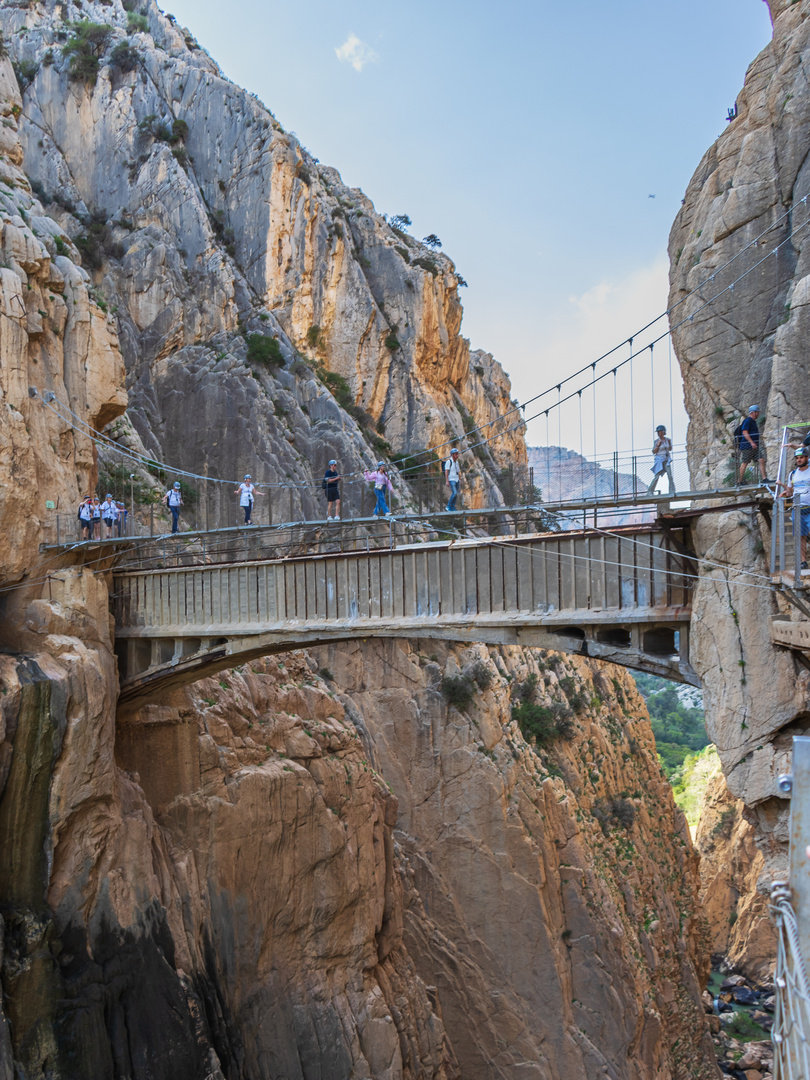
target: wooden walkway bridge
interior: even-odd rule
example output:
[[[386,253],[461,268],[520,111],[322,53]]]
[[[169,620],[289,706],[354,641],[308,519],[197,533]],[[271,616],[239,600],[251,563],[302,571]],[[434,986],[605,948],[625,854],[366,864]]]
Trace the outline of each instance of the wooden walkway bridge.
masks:
[[[114,607],[122,699],[139,697],[171,684],[187,682],[265,654],[330,642],[376,637],[438,638],[460,641],[536,646],[587,655],[698,686],[697,678],[688,661],[688,638],[694,565],[690,559],[687,521],[664,528],[655,522],[614,528],[411,544],[390,549],[141,570],[115,570]]]

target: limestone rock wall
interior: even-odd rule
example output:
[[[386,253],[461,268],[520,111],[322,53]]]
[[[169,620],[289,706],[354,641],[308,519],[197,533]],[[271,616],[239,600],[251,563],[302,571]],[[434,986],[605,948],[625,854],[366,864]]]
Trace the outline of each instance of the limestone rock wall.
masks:
[[[377,641],[256,662],[178,692],[171,702],[131,711],[119,718],[118,761],[145,791],[171,854],[182,907],[167,913],[183,967],[190,971],[201,953],[217,972],[223,1006],[245,1042],[247,1076],[293,1074],[288,1038],[308,1047],[312,1025],[336,1034],[335,1076],[365,1056],[373,1076],[536,1077],[541,1080],[716,1076],[698,993],[707,976],[708,942],[697,899],[696,859],[685,823],[658,768],[647,714],[630,678],[598,664],[515,649],[448,648],[446,644]],[[534,701],[577,709],[566,737],[535,753],[511,718],[510,701],[536,678]],[[478,679],[474,700],[460,708],[449,706],[441,691],[442,679]]]
[[[710,927],[712,953],[723,955],[728,963],[754,981],[765,982],[773,977],[777,943],[774,925],[768,912],[770,878],[767,872],[765,856],[757,845],[756,825],[747,819],[745,804],[731,795],[720,773],[710,781],[705,793],[695,841],[700,856],[701,903]]]
[[[26,92],[21,96],[8,59],[0,59],[0,394],[0,496],[5,528],[0,543],[0,915],[3,929],[0,1075],[231,1080],[357,1076],[385,1080],[511,1077],[636,1080],[715,1076],[699,1000],[708,948],[696,908],[695,854],[656,761],[642,705],[621,673],[529,653],[450,649],[418,654],[402,643],[378,643],[245,666],[136,710],[119,711],[106,562],[42,554],[50,499],[70,516],[99,471],[93,444],[77,429],[111,424],[122,442],[217,475],[249,468],[300,482],[297,509],[305,511],[317,452],[368,463],[378,421],[396,450],[411,450],[493,418],[509,404],[509,382],[488,354],[468,356],[453,266],[390,226],[276,125],[263,106],[229,84],[191,38],[151,3],[141,6],[150,32],[128,32],[139,59],[130,71],[109,64],[129,18],[119,2],[30,4],[0,3],[0,23]],[[534,702],[567,722],[549,749],[534,753],[510,718],[511,687],[537,675]],[[63,47],[83,16],[113,25],[93,88],[69,78]],[[498,499],[497,467],[526,459],[519,427],[473,460],[475,498]],[[489,673],[486,688],[462,710],[448,708],[439,686],[462,670]],[[276,335],[286,362],[280,369],[249,367],[242,329]],[[346,377],[351,409],[329,370]],[[292,356],[306,344],[310,364]]]
[[[21,127],[27,171],[42,197],[82,248],[83,260],[117,318],[127,365],[131,420],[148,451],[195,473],[235,480],[246,470],[265,482],[295,485],[293,513],[312,515],[320,497],[320,476],[331,455],[353,476],[382,456],[420,451],[463,438],[465,428],[488,422],[510,405],[509,379],[489,354],[471,354],[461,331],[459,280],[452,261],[387,223],[361,191],[347,188],[335,170],[322,165],[256,99],[225,79],[212,59],[151,0],[135,5],[149,30],[132,32],[121,0],[41,5],[0,4],[0,21],[10,50],[31,78],[24,92]],[[465,458],[468,505],[498,505],[497,469],[508,463],[526,463],[521,416],[500,425],[498,439]],[[95,84],[72,80],[64,48],[80,18],[110,26]],[[279,340],[287,366],[270,368],[247,362],[244,333],[272,334]],[[133,54],[131,71],[115,65],[112,52],[126,40]]]
[[[810,3],[770,3],[774,39],[752,63],[737,101],[738,115],[703,158],[690,184],[670,237],[672,327],[690,418],[688,449],[694,487],[723,485],[733,473],[731,428],[753,403],[760,405],[771,476],[775,475],[783,425],[810,417],[807,360],[810,209],[810,95],[804,61],[810,42]],[[787,803],[779,797],[776,780],[788,765],[791,735],[805,733],[808,710],[808,673],[793,654],[770,646],[768,623],[777,612],[790,618],[791,608],[768,589],[770,533],[767,519],[742,510],[703,517],[695,528],[696,550],[730,572],[703,570],[693,603],[692,661],[703,682],[708,732],[718,748],[729,791],[753,811],[764,866],[756,878],[760,891],[785,870]],[[714,452],[725,444],[728,453],[719,457]],[[753,571],[756,576],[741,577],[739,570]],[[761,961],[755,950],[750,963]]]

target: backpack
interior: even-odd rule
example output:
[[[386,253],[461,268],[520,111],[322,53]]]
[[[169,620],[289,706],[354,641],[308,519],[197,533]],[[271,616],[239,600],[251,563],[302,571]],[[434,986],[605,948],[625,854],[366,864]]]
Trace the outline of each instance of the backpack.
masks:
[[[733,432],[733,436],[735,440],[735,446],[740,447],[743,440],[743,431],[742,422],[736,426]]]

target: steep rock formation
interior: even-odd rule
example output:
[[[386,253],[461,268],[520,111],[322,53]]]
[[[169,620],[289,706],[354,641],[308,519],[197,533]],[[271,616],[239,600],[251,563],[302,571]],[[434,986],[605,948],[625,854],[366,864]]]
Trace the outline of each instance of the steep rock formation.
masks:
[[[22,102],[7,60],[0,61],[0,213],[4,259],[0,329],[2,404],[0,489],[7,528],[1,540],[3,653],[0,657],[0,913],[3,925],[0,1069],[8,1076],[228,1078],[354,1076],[387,1079],[511,1076],[677,1080],[715,1075],[698,999],[707,955],[695,909],[694,855],[653,753],[649,728],[627,682],[579,662],[548,670],[530,654],[435,649],[450,676],[473,656],[500,669],[473,710],[449,712],[436,688],[443,668],[395,643],[322,655],[353,696],[328,689],[304,658],[252,666],[177,692],[159,704],[116,714],[117,684],[105,562],[40,555],[48,495],[72,517],[78,497],[96,481],[97,463],[81,424],[106,425],[126,406],[121,351],[127,363],[131,412],[115,421],[122,442],[184,463],[239,471],[258,456],[270,473],[311,481],[311,450],[334,439],[356,463],[370,454],[368,408],[403,450],[444,434],[492,418],[508,405],[508,381],[485,353],[467,377],[450,264],[416,265],[428,256],[372,216],[351,235],[404,244],[411,268],[374,303],[400,305],[414,334],[405,360],[370,350],[336,304],[335,324],[349,342],[343,353],[315,334],[302,293],[328,294],[310,250],[317,217],[340,183],[275,127],[268,113],[220,77],[211,60],[151,4],[135,70],[103,64],[93,87],[67,77],[69,20],[85,15],[117,26],[100,59],[122,42],[127,15],[118,3],[25,5],[8,0],[0,17],[27,91]],[[509,717],[507,683],[543,675],[538,708],[577,703],[576,737],[535,756]],[[278,181],[230,198],[227,224],[204,209],[203,189],[218,200],[218,133],[230,126],[232,140],[259,126],[256,147],[230,142],[230,170],[249,160]],[[325,376],[289,361],[301,335],[353,384],[354,418],[341,409]],[[287,360],[282,370],[249,370],[236,316],[258,334],[272,329]],[[186,167],[169,123],[189,84],[202,120],[189,113],[183,143],[204,142],[202,179]],[[334,232],[327,260],[335,274],[374,276]],[[258,271],[243,250],[270,235],[283,266]],[[494,463],[481,451],[477,484],[495,497]],[[382,389],[364,396],[360,375],[376,363]],[[37,197],[20,170],[19,117]],[[300,221],[308,222],[287,275],[284,259]],[[503,443],[524,461],[519,425]],[[198,457],[199,434],[223,444]],[[426,416],[407,420],[417,399]]]
[[[710,781],[704,796],[695,842],[700,855],[701,903],[710,928],[712,954],[722,954],[733,967],[743,969],[749,978],[763,982],[772,977],[776,952],[776,932],[768,911],[770,881],[763,852],[757,845],[757,829],[746,818],[745,804],[732,796],[719,772]]]
[[[803,61],[810,43],[810,3],[770,3],[774,29],[772,42],[751,65],[737,103],[738,115],[704,157],[691,182],[670,236],[672,326],[690,415],[689,454],[694,486],[720,485],[733,463],[707,451],[730,445],[730,424],[754,403],[762,406],[772,476],[783,424],[808,418],[810,407],[806,346],[810,315],[807,304],[810,204],[810,93]],[[784,870],[787,804],[779,795],[775,781],[788,765],[791,735],[807,731],[808,672],[795,655],[770,646],[768,624],[777,611],[790,618],[790,609],[769,591],[767,556],[771,539],[767,522],[746,510],[707,516],[695,526],[696,551],[731,570],[728,574],[705,569],[695,591],[691,660],[702,679],[709,735],[717,745],[730,793],[754,811],[764,866],[758,877],[760,889]],[[738,569],[753,570],[761,577],[741,579]]]
[[[696,896],[696,865],[685,822],[658,767],[646,712],[629,676],[576,659],[427,642],[418,653],[403,643],[378,641],[259,662],[177,693],[170,703],[128,712],[120,718],[119,761],[141,783],[167,840],[183,907],[168,914],[175,940],[184,939],[191,955],[181,966],[193,971],[196,952],[215,952],[223,1006],[248,1047],[260,1042],[278,1069],[283,1060],[286,1009],[298,1040],[306,1001],[316,1001],[315,1024],[358,1028],[361,1047],[374,1041],[361,1019],[376,1015],[380,1043],[366,1059],[389,1069],[397,1029],[405,1071],[418,1057],[431,1077],[440,1065],[470,1080],[521,1075],[544,1078],[715,1076],[713,1056],[697,994],[707,975],[707,942]],[[577,709],[564,738],[537,753],[528,747],[511,715],[510,702],[537,680],[534,701]],[[440,691],[443,679],[470,681],[477,691],[472,703],[451,708]],[[375,1013],[361,989],[377,980]],[[382,820],[395,826],[392,841],[376,831]],[[264,828],[260,805],[270,797],[271,815]],[[425,1007],[425,988],[445,1026]]]
[[[78,243],[107,304],[117,309],[130,393],[129,417],[148,452],[198,474],[234,479],[247,470],[263,481],[294,486],[293,513],[312,516],[320,494],[319,478],[329,456],[340,458],[344,474],[355,474],[385,451],[381,433],[398,455],[463,439],[465,428],[488,422],[511,406],[509,380],[487,353],[470,358],[469,343],[459,335],[462,313],[454,264],[388,224],[360,190],[346,188],[335,170],[320,165],[259,101],[225,79],[212,59],[150,0],[133,16],[119,1],[68,3],[28,6],[0,4],[3,33],[28,78],[21,129],[27,170],[36,188]],[[467,462],[468,499],[479,505],[499,504],[496,469],[505,462],[525,462],[522,422],[519,413]],[[96,81],[71,78],[71,57],[63,53],[81,18],[109,26]],[[244,332],[276,336],[288,367],[247,361]],[[130,60],[118,63],[113,52],[127,41]],[[356,485],[349,484],[345,493],[357,511]],[[289,364],[296,349],[310,359]],[[195,409],[179,405],[193,394]]]

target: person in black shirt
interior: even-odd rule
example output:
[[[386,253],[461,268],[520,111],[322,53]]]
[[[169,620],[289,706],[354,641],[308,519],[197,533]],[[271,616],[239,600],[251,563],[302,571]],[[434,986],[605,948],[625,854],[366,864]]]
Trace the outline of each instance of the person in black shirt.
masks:
[[[339,520],[340,514],[340,477],[337,467],[337,460],[331,459],[329,463],[322,482],[322,487],[326,493],[327,503],[327,521],[332,520]]]
[[[749,408],[748,415],[741,425],[741,433],[739,437],[739,483],[742,484],[748,464],[757,461],[762,483],[767,482],[764,458],[760,444],[760,436],[757,421],[760,411],[758,405],[753,405]]]

